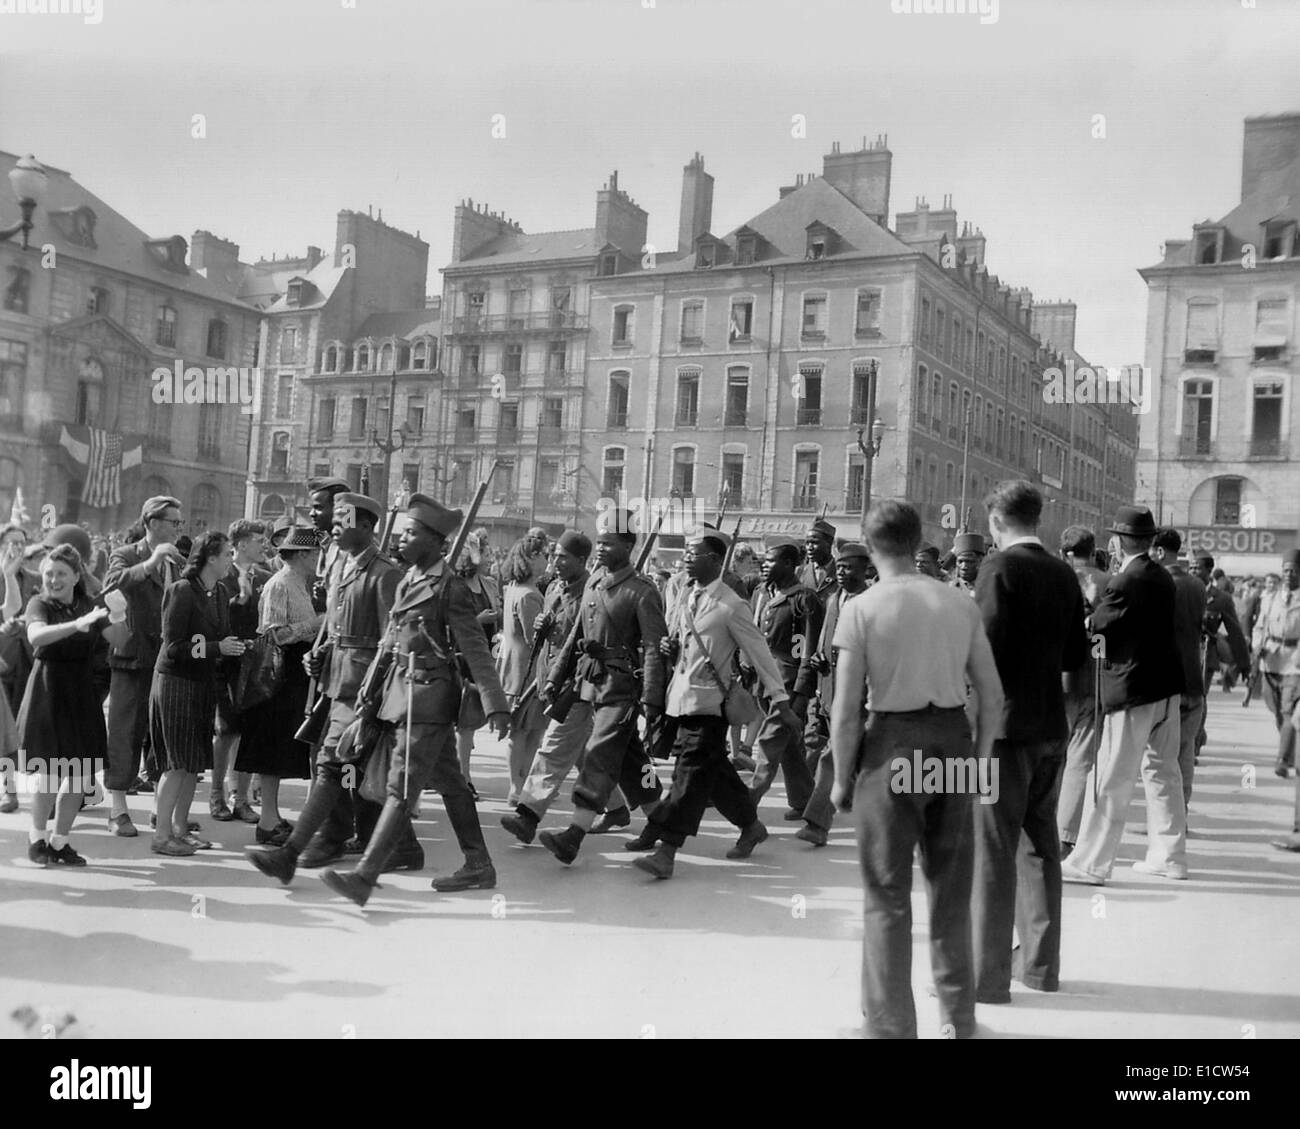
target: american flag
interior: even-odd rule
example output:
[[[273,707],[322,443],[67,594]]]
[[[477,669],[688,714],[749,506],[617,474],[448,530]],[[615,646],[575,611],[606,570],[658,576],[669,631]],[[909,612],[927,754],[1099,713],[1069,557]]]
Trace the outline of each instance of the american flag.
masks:
[[[78,463],[84,463],[86,467],[81,499],[85,505],[98,508],[115,507],[121,503],[121,475],[123,470],[140,464],[142,460],[142,449],[139,437],[132,437],[125,441],[122,435],[97,428],[64,425],[60,441]]]

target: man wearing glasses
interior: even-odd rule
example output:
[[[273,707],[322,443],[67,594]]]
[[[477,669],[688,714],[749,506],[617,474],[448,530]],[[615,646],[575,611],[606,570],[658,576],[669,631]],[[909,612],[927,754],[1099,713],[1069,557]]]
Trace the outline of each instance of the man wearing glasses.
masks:
[[[134,838],[138,833],[127,812],[126,793],[139,773],[141,748],[147,725],[150,685],[161,641],[161,611],[164,591],[179,575],[183,561],[174,544],[182,523],[180,501],[169,496],[153,496],[143,503],[140,520],[145,532],[143,539],[114,549],[105,578],[105,588],[116,588],[126,597],[128,638],[110,654],[111,679],[109,696],[107,762],[104,784],[110,798],[109,830],[115,835]]]

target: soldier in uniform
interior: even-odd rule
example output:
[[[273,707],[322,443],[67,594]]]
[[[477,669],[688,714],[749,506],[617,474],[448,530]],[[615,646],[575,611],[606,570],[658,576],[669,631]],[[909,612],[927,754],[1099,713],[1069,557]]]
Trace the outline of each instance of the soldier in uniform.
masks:
[[[312,593],[317,612],[324,612],[329,604],[329,586],[336,577],[342,554],[333,537],[334,519],[334,501],[337,496],[350,490],[348,483],[338,478],[314,478],[308,480],[310,505],[309,518],[317,532],[321,547],[317,568],[317,580]]]
[[[339,745],[344,732],[353,720],[360,683],[377,652],[401,573],[396,565],[380,554],[374,535],[382,514],[381,504],[366,496],[343,492],[334,496],[333,542],[342,556],[338,577],[329,594],[325,636],[321,646],[308,654],[303,664],[329,702],[326,734],[317,751],[315,783],[291,837],[283,847],[267,851],[249,850],[248,860],[264,873],[288,884],[298,866],[315,869],[341,859],[353,831],[364,847],[379,815],[380,805],[361,797],[356,790],[359,774],[352,744]],[[403,848],[393,859],[409,869],[422,869],[424,855],[412,831],[407,831]]]
[[[1273,713],[1279,732],[1279,749],[1274,772],[1285,779],[1294,762],[1295,728],[1293,718],[1300,703],[1300,550],[1290,550],[1284,554],[1282,561],[1282,582],[1259,616],[1253,635],[1253,649],[1259,657],[1265,700]]]
[[[815,592],[824,609],[829,598],[836,590],[836,572],[834,560],[835,527],[823,519],[817,519],[810,528],[804,542],[806,562],[799,571],[799,583]]]
[[[592,729],[573,794],[574,817],[564,832],[543,831],[538,839],[562,863],[569,865],[576,859],[584,838],[610,800],[616,785],[621,787],[630,807],[657,798],[661,789],[636,730],[638,701],[651,730],[660,722],[665,700],[665,662],[658,646],[666,632],[662,601],[653,581],[636,571],[629,557],[636,540],[626,513],[617,513],[613,527],[597,533],[597,562],[606,572],[590,579],[584,592],[578,619],[548,676],[547,697],[553,700],[573,670],[580,701],[592,704]]]
[[[954,577],[949,581],[950,585],[974,597],[976,577],[985,554],[985,544],[983,536],[977,533],[963,532],[955,536],[953,549],[956,564]]]
[[[455,730],[462,690],[456,652],[463,656],[479,689],[492,731],[503,739],[509,730],[510,714],[487,643],[464,581],[448,569],[444,556],[447,538],[460,526],[464,515],[420,494],[414,494],[408,508],[409,523],[402,535],[401,556],[411,567],[397,587],[388,627],[358,698],[358,714],[363,720],[371,714],[396,726],[385,803],[369,843],[355,871],[323,870],[321,879],[334,891],[364,907],[409,822],[408,813],[426,784],[440,793],[466,861],[452,876],[434,879],[433,888],[440,891],[493,888],[497,879],[481,830],[477,809],[456,757]],[[369,688],[378,682],[379,688],[371,697]]]
[[[763,564],[765,583],[754,595],[754,618],[781,670],[792,710],[803,725],[807,722],[808,704],[817,683],[811,662],[825,613],[814,591],[799,582],[797,574],[800,552],[797,543],[789,542],[768,549]],[[806,762],[802,730],[792,730],[782,722],[770,700],[760,693],[759,702],[766,714],[754,744],[756,765],[750,789],[757,804],[773,784],[778,767],[784,771],[789,808],[783,817],[788,821],[798,821],[813,792],[813,776]],[[750,669],[742,666],[749,677]]]
[[[914,558],[916,572],[938,579],[942,579],[939,561],[940,557],[938,548],[926,542],[922,542],[916,551]]]
[[[844,604],[867,588],[867,573],[871,563],[867,546],[857,543],[846,543],[838,550],[836,558],[836,590],[827,601],[825,618],[812,664],[818,676],[818,697],[820,701],[820,715],[829,721],[832,709],[837,665],[837,652],[833,645],[834,635]],[[819,732],[814,762],[813,743],[806,730],[805,737],[809,747],[809,766],[815,776],[813,795],[803,810],[805,825],[795,836],[817,847],[826,845],[834,816],[834,807],[829,800],[834,781],[834,763],[827,732]]]

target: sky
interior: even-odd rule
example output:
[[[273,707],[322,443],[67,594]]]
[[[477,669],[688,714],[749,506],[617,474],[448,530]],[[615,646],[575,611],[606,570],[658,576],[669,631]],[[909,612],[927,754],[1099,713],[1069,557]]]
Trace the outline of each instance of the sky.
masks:
[[[430,293],[450,255],[454,205],[469,196],[536,232],[593,226],[596,192],[615,168],[622,188],[649,212],[649,243],[675,247],[683,165],[698,151],[716,179],[712,230],[723,235],[771,204],[797,173],[816,172],[835,141],[847,152],[884,133],[893,154],[892,214],[951,195],[959,218],[983,228],[990,271],[1041,300],[1072,299],[1079,305],[1077,349],[1094,364],[1123,365],[1142,361],[1146,290],[1136,270],[1159,261],[1163,240],[1189,237],[1193,223],[1226,214],[1238,202],[1243,118],[1300,110],[1294,43],[1300,40],[1300,3],[1282,0],[1000,0],[980,12],[908,12],[910,0],[491,0],[103,0],[79,14],[11,11],[43,0],[0,0],[0,148],[59,166],[154,237],[206,229],[240,244],[242,259],[303,254],[310,243],[332,251],[338,210],[382,209],[385,221],[430,242]],[[206,137],[192,136],[195,114],[205,115]],[[0,192],[0,223],[17,208]]]

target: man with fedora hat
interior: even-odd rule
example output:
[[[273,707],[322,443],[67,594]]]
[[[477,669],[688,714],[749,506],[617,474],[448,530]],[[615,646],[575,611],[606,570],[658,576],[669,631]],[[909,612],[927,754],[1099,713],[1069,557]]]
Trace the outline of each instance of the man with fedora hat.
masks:
[[[377,652],[401,576],[400,569],[380,553],[374,534],[383,514],[381,504],[367,496],[345,492],[334,495],[333,539],[342,554],[338,579],[330,591],[323,641],[304,658],[304,665],[328,701],[327,729],[316,753],[316,775],[306,805],[286,844],[270,851],[249,851],[249,860],[261,871],[287,884],[298,866],[315,869],[343,858],[346,842],[354,835],[364,850],[382,806],[360,796],[354,745],[342,742],[343,733],[352,722],[362,681]],[[386,869],[422,869],[423,852],[408,825]]]
[[[110,653],[111,682],[109,695],[107,761],[104,786],[110,797],[109,829],[117,836],[134,837],[138,834],[127,811],[126,792],[133,785],[140,768],[141,749],[147,730],[148,704],[156,659],[161,646],[163,597],[167,586],[178,578],[184,561],[175,544],[182,523],[180,500],[167,496],[153,496],[143,503],[140,515],[145,534],[139,541],[117,547],[111,555],[104,588],[116,588],[126,597],[128,638]]]
[[[953,552],[955,559],[955,574],[949,582],[952,586],[974,597],[976,580],[986,552],[984,537],[979,533],[961,532],[954,539]]]
[[[434,890],[493,889],[497,877],[484,841],[476,805],[460,767],[455,744],[455,730],[463,690],[456,657],[462,656],[478,686],[492,731],[504,739],[510,724],[509,706],[496,673],[495,665],[464,580],[450,570],[443,555],[447,541],[464,520],[462,510],[450,510],[423,494],[413,494],[408,507],[409,522],[401,537],[401,557],[411,567],[397,586],[386,632],[358,695],[358,710],[397,726],[384,806],[356,870],[345,873],[324,869],[321,879],[334,891],[364,907],[409,823],[409,812],[426,784],[439,791],[466,862],[452,876],[434,879]],[[371,675],[382,683],[368,696]]]
[[[1098,755],[1096,796],[1087,793],[1081,829],[1074,850],[1061,867],[1064,880],[1099,886],[1109,879],[1140,770],[1146,797],[1148,844],[1146,859],[1133,865],[1138,872],[1186,880],[1186,812],[1178,760],[1180,736],[1180,700],[1186,683],[1175,644],[1175,585],[1170,573],[1149,558],[1149,550],[1157,531],[1150,509],[1128,504],[1119,508],[1111,531],[1118,539],[1120,566],[1100,594],[1084,593],[1094,605],[1090,627],[1102,648],[1101,697],[1105,716]]]

